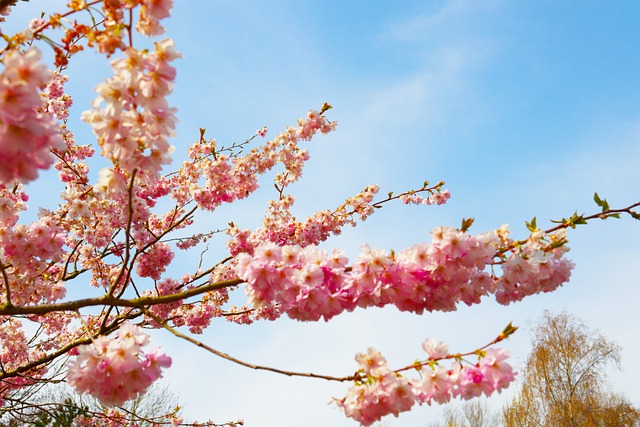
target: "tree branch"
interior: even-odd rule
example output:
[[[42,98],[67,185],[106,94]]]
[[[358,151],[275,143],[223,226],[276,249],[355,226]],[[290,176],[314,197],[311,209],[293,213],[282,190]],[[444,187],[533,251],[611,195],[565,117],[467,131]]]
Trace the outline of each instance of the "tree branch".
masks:
[[[130,299],[123,299],[114,297],[106,294],[101,297],[83,299],[61,303],[37,305],[38,306],[16,306],[5,304],[0,308],[0,315],[24,315],[33,314],[42,315],[53,312],[70,311],[75,311],[86,307],[105,306],[122,307],[141,308],[156,305],[169,303],[194,296],[200,295],[207,292],[238,285],[245,282],[240,279],[233,279],[214,283],[186,290],[178,293],[159,296],[146,296]]]
[[[305,373],[283,370],[265,366],[257,365],[242,361],[223,352],[217,350],[193,338],[179,332],[175,329],[168,325],[160,318],[147,310],[143,309],[146,315],[150,316],[172,334],[220,357],[242,366],[256,370],[263,370],[288,376],[292,376],[314,378],[341,382],[352,381],[361,377],[358,373],[345,377],[337,377],[311,373]]]

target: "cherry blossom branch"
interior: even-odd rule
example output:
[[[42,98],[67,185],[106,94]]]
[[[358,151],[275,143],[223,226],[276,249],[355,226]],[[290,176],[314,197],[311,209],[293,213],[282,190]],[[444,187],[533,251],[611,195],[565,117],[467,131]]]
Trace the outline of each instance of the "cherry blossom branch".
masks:
[[[222,312],[222,316],[228,317],[231,316],[236,316],[251,313],[255,311],[255,309],[244,309],[246,310],[234,311]]]
[[[6,370],[2,369],[0,373],[0,381],[9,378],[19,376],[23,373],[51,362],[67,353],[80,345],[87,344],[92,341],[92,337],[88,337],[84,338],[78,338],[53,352],[18,367],[12,370]],[[140,316],[141,312],[136,313],[130,313],[117,316],[113,321],[102,333],[105,334],[115,331],[123,320],[132,319]]]
[[[205,156],[198,157],[192,160],[192,164],[196,164],[208,158],[212,158],[216,161],[218,154],[225,152],[229,152],[229,158],[236,157],[241,154],[244,150],[244,146],[247,145],[255,139],[258,135],[253,135],[253,136],[240,143],[234,141],[231,146],[227,147],[223,145],[219,148],[215,147],[211,149],[211,153]],[[200,143],[204,144],[207,142],[204,137],[206,129],[200,127]],[[163,177],[167,178],[179,174],[181,170],[177,170],[168,173]],[[213,140],[208,141],[213,144],[214,140]],[[240,149],[237,151],[233,150]]]
[[[445,184],[445,181],[441,181],[434,185],[429,187],[429,181],[425,181],[423,185],[420,189],[407,191],[396,195],[392,192],[388,192],[388,197],[382,200],[372,203],[371,206],[375,208],[381,208],[383,204],[397,199],[402,199],[408,196],[412,196],[419,193],[423,192],[427,192],[440,191]]]
[[[394,374],[413,369],[419,370],[421,367],[433,364],[434,362],[453,359],[458,360],[462,360],[464,357],[474,355],[482,355],[483,351],[495,344],[496,344],[508,338],[517,331],[518,327],[512,325],[510,322],[505,328],[494,340],[475,350],[464,353],[447,354],[442,356],[433,357],[431,356],[425,361],[421,362],[417,361],[413,364],[399,369],[393,370]]]
[[[191,218],[198,208],[199,207],[195,206],[189,211],[183,215],[180,219],[175,222],[173,222],[170,226],[144,246],[139,252],[143,252],[154,244],[158,242],[165,236],[176,229],[178,227],[190,218]],[[177,206],[175,207],[176,211],[177,211]]]
[[[73,9],[66,12],[62,14],[57,14],[51,17],[58,23],[62,18],[65,18],[77,12],[81,11],[97,4],[103,2],[103,0],[96,0],[86,3],[85,8],[77,9]],[[50,26],[52,26],[52,22],[50,20],[34,30],[33,31],[33,36],[35,37]],[[0,0],[3,3],[0,3],[0,7],[4,7],[1,5],[7,6],[12,3],[16,3],[18,0]],[[4,54],[8,50],[11,48],[11,43],[8,43],[4,48],[0,50],[0,55]]]
[[[63,163],[65,168],[70,170],[78,179],[84,186],[88,185],[87,179],[80,174],[72,165],[72,164],[59,153],[58,150],[50,149],[51,153],[60,161]],[[90,187],[85,193],[91,190]]]
[[[67,274],[69,266],[70,263],[73,256],[76,252],[82,243],[82,240],[78,240],[78,241],[73,248],[71,252],[67,255],[62,272],[60,281],[61,279],[62,281],[69,280],[71,279],[67,279]]]
[[[47,304],[36,306],[28,306],[16,307],[6,303],[0,307],[0,315],[10,315],[43,314],[59,311],[75,311],[81,308],[95,306],[113,306],[139,308],[153,305],[164,304],[195,296],[211,291],[238,285],[245,281],[241,279],[233,279],[231,280],[206,284],[202,286],[190,289],[177,293],[159,296],[145,296],[132,299],[125,299],[113,297],[112,295],[105,295],[100,297],[83,299],[61,303]],[[633,208],[640,206],[640,202],[621,209],[609,209],[604,213],[595,214],[587,216],[582,216],[583,221],[600,218],[604,215],[608,215],[618,213],[631,213]],[[566,222],[546,232],[551,232],[571,226]],[[196,280],[205,276],[211,272],[215,266],[193,278]],[[500,251],[504,252],[509,249],[503,249]]]
[[[478,362],[462,366],[462,354],[448,354],[448,345],[428,338],[422,346],[429,356],[429,362],[423,364],[417,363],[401,370],[416,369],[420,378],[409,378],[389,369],[386,359],[375,348],[369,348],[366,354],[358,353],[355,358],[361,368],[357,371],[361,375],[342,399],[334,398],[334,403],[349,417],[359,422],[364,426],[368,426],[379,420],[385,415],[394,414],[410,410],[414,404],[447,403],[453,398],[469,399],[483,395],[489,396],[506,388],[516,378],[512,368],[507,361],[509,354],[503,350],[484,347],[468,354],[478,354]],[[516,328],[510,324],[497,339],[500,340],[514,332]],[[436,360],[455,359],[449,367],[439,366]]]
[[[556,222],[561,224],[545,231],[545,233],[551,233],[561,229],[574,228],[578,225],[582,225],[587,223],[588,220],[597,219],[605,220],[609,218],[620,218],[619,214],[627,214],[636,220],[640,220],[640,215],[632,209],[640,206],[640,202],[637,202],[624,208],[616,209],[610,209],[606,200],[600,200],[600,199],[597,193],[593,196],[597,204],[602,207],[602,212],[587,216],[575,214],[568,219],[562,218],[564,219],[558,221],[554,220],[550,222]]]
[[[194,276],[193,277],[188,283],[192,283],[208,275],[214,271],[216,267],[217,267],[226,263],[232,260],[234,258],[232,257],[227,257],[222,260],[213,266],[202,272]]]
[[[205,239],[207,240],[215,234],[224,233],[227,229],[217,229],[206,233],[201,233],[195,234],[191,236],[185,237],[176,237],[168,239],[164,239],[163,242],[167,243],[172,242],[184,243],[190,240],[197,239]]]
[[[605,220],[609,218],[620,218],[620,214],[627,214],[636,220],[640,220],[640,214],[634,211],[635,208],[640,207],[640,202],[634,203],[624,208],[611,209],[605,198],[601,200],[596,192],[594,198],[596,204],[602,208],[601,212],[588,215],[574,213],[570,218],[562,218],[562,220],[550,220],[554,223],[558,223],[558,225],[550,228],[543,231],[544,234],[549,235],[557,231],[572,228],[576,228],[577,225],[582,225],[586,224],[590,221],[596,219]],[[513,242],[509,245],[501,249],[497,252],[496,256],[503,254],[510,250],[526,243],[528,239],[521,239]],[[530,222],[526,222],[527,228],[533,233],[539,230],[536,223],[535,216]],[[554,243],[548,247],[551,249],[561,246],[566,243],[566,239]]]
[[[128,35],[129,47],[133,47],[133,9],[129,8],[129,22],[126,26],[128,33]]]

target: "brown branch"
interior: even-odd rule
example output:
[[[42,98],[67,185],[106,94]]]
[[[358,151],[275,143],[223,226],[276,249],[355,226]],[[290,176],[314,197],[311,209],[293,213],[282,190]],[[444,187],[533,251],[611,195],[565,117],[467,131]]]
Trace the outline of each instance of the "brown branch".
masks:
[[[412,190],[401,193],[397,195],[393,195],[393,193],[389,193],[387,198],[370,204],[375,208],[381,208],[383,204],[400,198],[403,196],[416,194],[424,192],[429,192],[436,191],[445,185],[445,181],[441,181],[434,185],[429,187],[427,182],[424,183],[423,187],[417,190]],[[350,213],[357,213],[354,211]]]
[[[425,361],[421,362],[418,361],[413,364],[393,371],[395,374],[403,371],[419,368],[433,363],[442,360],[454,359],[459,360],[466,356],[476,355],[480,355],[485,349],[506,339],[519,328],[515,327],[510,323],[498,337],[478,349],[465,353],[448,354],[441,357],[430,358]]]
[[[584,217],[585,216],[580,216],[584,221],[588,221],[594,219],[600,219],[604,220],[616,214],[625,213],[630,214],[633,209],[640,206],[640,202],[637,202],[627,207],[619,209],[608,209],[596,214],[594,214]],[[561,229],[565,229],[577,225],[569,221],[565,222],[557,226],[544,231],[548,234]]]
[[[624,213],[628,214],[632,216],[638,215],[632,210],[640,205],[640,201],[635,203],[624,208],[616,209],[606,209],[599,213],[586,216],[582,215],[575,215],[556,226],[543,231],[547,235],[563,229],[574,228],[578,225],[582,224],[586,224],[586,222],[595,219],[599,219],[604,220],[619,214]],[[510,250],[526,243],[528,239],[524,239],[522,240],[514,241],[509,245],[497,251],[496,258]],[[579,223],[574,221],[579,220],[583,222]]]
[[[242,361],[229,355],[228,354],[217,350],[193,338],[179,332],[175,329],[168,325],[160,318],[147,310],[143,309],[145,313],[152,318],[175,336],[187,341],[207,351],[220,357],[242,366],[256,370],[263,370],[276,373],[283,375],[290,376],[313,378],[342,382],[349,381],[353,381],[361,377],[357,373],[353,375],[345,377],[337,377],[318,374],[289,371],[265,366],[257,365]]]
[[[172,218],[172,223],[170,226],[154,239],[145,245],[143,247],[140,251],[143,252],[154,244],[161,240],[165,236],[175,229],[181,224],[191,217],[195,212],[197,210],[197,206],[185,213],[182,217],[175,222],[174,223]],[[177,204],[173,211],[176,212],[178,208]]]
[[[9,6],[13,6],[19,1],[17,0],[0,0],[0,9],[2,9]]]
[[[0,260],[0,272],[1,270],[3,280],[5,284],[5,296],[6,300],[5,305],[10,306],[12,305],[11,300],[11,294],[9,284],[9,279],[3,264],[2,260]]]
[[[130,273],[130,268],[128,268],[129,261],[131,256],[130,252],[131,240],[131,228],[133,221],[133,189],[136,175],[139,170],[135,169],[132,172],[129,186],[127,190],[128,196],[128,214],[125,235],[125,254],[122,266],[114,282],[109,291],[109,296],[113,296],[113,295],[119,284],[122,280],[126,271],[128,281]],[[123,292],[127,285],[125,285],[122,290]]]
[[[61,280],[65,281],[69,266],[70,263],[72,258],[80,246],[83,242],[81,238],[76,244],[72,250],[68,255],[64,265],[60,280]]]
[[[76,311],[82,308],[100,306],[140,308],[156,305],[169,303],[195,296],[212,291],[238,285],[245,282],[240,279],[232,279],[228,280],[209,284],[203,286],[182,291],[178,293],[159,296],[146,296],[130,299],[123,299],[114,297],[107,294],[100,297],[82,299],[68,302],[30,306],[16,306],[4,304],[0,308],[0,315],[24,315],[33,314],[42,315],[53,312],[70,311]]]

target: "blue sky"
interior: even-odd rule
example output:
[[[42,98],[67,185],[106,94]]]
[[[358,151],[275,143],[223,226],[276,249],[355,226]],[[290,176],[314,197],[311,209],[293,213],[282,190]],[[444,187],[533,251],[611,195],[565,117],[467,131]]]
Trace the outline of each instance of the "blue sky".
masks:
[[[370,183],[378,183],[383,194],[419,186],[425,180],[446,180],[453,197],[445,207],[387,206],[360,227],[348,230],[324,246],[346,248],[353,259],[360,244],[399,249],[429,238],[429,230],[441,224],[458,226],[463,216],[477,219],[471,231],[482,232],[509,223],[517,236],[524,236],[524,221],[537,215],[539,226],[577,211],[595,212],[594,191],[620,207],[638,200],[640,153],[640,48],[640,3],[633,1],[395,1],[246,1],[177,1],[166,27],[185,57],[177,62],[178,76],[172,101],[179,110],[178,136],[174,142],[178,159],[202,128],[222,143],[242,140],[266,124],[271,136],[326,100],[336,107],[327,114],[340,123],[336,132],[309,145],[312,158],[301,182],[291,189],[298,199],[296,212],[301,217],[321,208],[334,207]],[[525,328],[547,309],[555,313],[566,309],[623,346],[623,371],[610,374],[615,387],[638,405],[640,369],[634,361],[639,351],[637,305],[640,295],[638,267],[640,224],[625,219],[589,225],[569,233],[571,258],[577,263],[571,283],[554,293],[534,297],[506,308],[491,302],[452,313],[417,316],[397,313],[393,309],[361,311],[344,315],[327,324],[306,324],[283,320],[243,327],[217,322],[201,338],[211,346],[250,362],[295,370],[341,375],[355,371],[354,354],[374,345],[397,367],[421,356],[421,341],[429,336],[449,342],[452,351],[467,351],[492,339],[510,320],[524,328],[504,346],[512,352],[516,365],[523,362],[531,346]],[[355,426],[326,402],[345,393],[346,385],[288,378],[239,368],[162,334],[155,338],[173,355],[174,365],[165,377],[168,385],[184,400],[186,415],[218,421],[244,417],[248,426]],[[230,219],[245,227],[258,225],[267,199],[276,197],[269,182],[255,198],[203,220],[202,227],[224,226]],[[93,95],[86,90],[108,75],[108,67],[95,65],[95,58],[85,54],[67,72],[84,86],[69,86],[76,101],[75,115],[88,108]],[[385,421],[386,426],[422,426],[437,418],[442,408],[425,407]],[[15,18],[39,12],[38,1],[18,6]],[[213,262],[223,256],[223,240],[212,241],[209,255]],[[78,138],[92,138],[85,126],[75,122]],[[179,276],[191,261],[185,256],[172,272]],[[491,400],[497,406],[505,396]]]

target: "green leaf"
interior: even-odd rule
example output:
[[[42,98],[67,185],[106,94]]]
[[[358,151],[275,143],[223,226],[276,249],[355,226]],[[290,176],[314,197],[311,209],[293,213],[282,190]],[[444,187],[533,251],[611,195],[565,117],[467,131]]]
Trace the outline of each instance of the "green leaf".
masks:
[[[530,223],[525,221],[527,228],[531,233],[535,232],[538,228],[537,229],[536,217],[533,217],[533,218]]]
[[[603,202],[600,198],[597,192],[595,193],[594,194],[594,200],[598,206],[602,206]]]
[[[518,330],[518,327],[512,325],[511,321],[504,329],[497,339],[502,340],[507,338]]]
[[[587,222],[584,218],[584,214],[578,215],[576,211],[572,217],[571,219],[573,224],[578,225],[588,224],[587,223]]]
[[[610,209],[610,205],[608,203],[606,199],[601,199],[597,193],[594,193],[594,200],[598,206],[602,207],[602,211],[603,213],[608,211]]]
[[[547,246],[546,251],[549,251],[563,246],[568,242],[566,239],[562,239],[562,240],[553,241]]]
[[[463,232],[465,232],[470,228],[474,221],[474,219],[472,218],[467,219],[463,218],[462,221],[461,229],[459,229]]]

